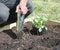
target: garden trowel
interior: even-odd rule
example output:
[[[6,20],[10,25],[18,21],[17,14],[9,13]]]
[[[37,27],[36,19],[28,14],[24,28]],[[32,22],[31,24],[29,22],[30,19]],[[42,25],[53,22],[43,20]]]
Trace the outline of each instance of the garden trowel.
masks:
[[[25,14],[21,14],[19,10],[17,13],[17,37],[20,38],[21,38],[23,34],[22,35],[21,29],[22,31],[22,27],[24,22]]]

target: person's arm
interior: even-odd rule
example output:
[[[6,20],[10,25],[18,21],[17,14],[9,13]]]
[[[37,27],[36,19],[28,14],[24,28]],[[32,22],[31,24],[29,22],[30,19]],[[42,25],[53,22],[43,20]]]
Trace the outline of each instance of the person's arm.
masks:
[[[19,8],[21,10],[19,11],[23,14],[26,14],[28,10],[26,6],[28,1],[29,0],[20,0],[20,2],[17,6],[16,11],[17,12]]]
[[[29,0],[21,0],[20,3],[21,7],[23,4],[23,6],[27,6],[26,5],[28,1]]]

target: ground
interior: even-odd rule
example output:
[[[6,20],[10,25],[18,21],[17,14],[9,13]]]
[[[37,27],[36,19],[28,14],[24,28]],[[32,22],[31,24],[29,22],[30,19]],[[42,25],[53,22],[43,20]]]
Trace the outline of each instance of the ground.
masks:
[[[47,25],[48,30],[42,33],[44,34],[40,35],[36,34],[36,29],[34,32],[33,30],[32,23],[30,22],[26,22],[23,26],[22,30],[21,34],[22,32],[22,38],[21,39],[17,39],[16,33],[17,35],[16,27],[14,27],[11,29],[2,31],[1,33],[0,31],[0,50],[60,50],[60,25],[51,25],[51,22],[50,25]],[[54,23],[53,22],[53,24],[54,24]]]

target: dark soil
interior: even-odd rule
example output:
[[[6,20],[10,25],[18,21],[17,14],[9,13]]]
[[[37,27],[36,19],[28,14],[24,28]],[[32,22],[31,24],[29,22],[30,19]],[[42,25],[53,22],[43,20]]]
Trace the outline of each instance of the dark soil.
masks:
[[[17,35],[16,37],[17,32],[16,27],[14,27],[11,29],[2,31],[1,33],[0,31],[0,50],[60,50],[60,25],[53,25],[49,24],[51,25],[46,24],[48,29],[48,30],[42,33],[42,35],[38,35],[36,32],[36,30],[32,27],[32,23],[30,22],[26,22],[23,26],[21,33],[22,33],[22,38],[21,39],[17,39]],[[53,22],[53,24],[54,24],[54,23]],[[19,34],[18,33],[18,35],[19,35]]]

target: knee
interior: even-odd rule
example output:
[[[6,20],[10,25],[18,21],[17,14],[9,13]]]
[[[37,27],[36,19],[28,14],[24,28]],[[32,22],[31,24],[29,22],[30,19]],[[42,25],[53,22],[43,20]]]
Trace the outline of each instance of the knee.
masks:
[[[28,12],[31,13],[33,12],[34,8],[34,3],[33,5],[32,1],[29,0],[27,4]]]
[[[32,5],[34,4],[30,5],[29,9],[28,7],[28,12],[32,13],[34,9],[34,5]]]
[[[33,12],[34,8],[34,6],[32,2],[30,1],[32,0],[28,0],[27,6],[28,10],[27,15],[26,13],[25,18]]]
[[[9,12],[5,12],[7,11],[3,12],[0,12],[0,19],[5,22],[5,20],[6,22],[9,16]]]
[[[31,13],[32,13],[34,9],[34,6],[32,4],[31,7],[27,10]]]
[[[3,4],[1,2],[0,5],[0,21],[4,22],[7,21],[7,20],[9,16],[9,8]]]

